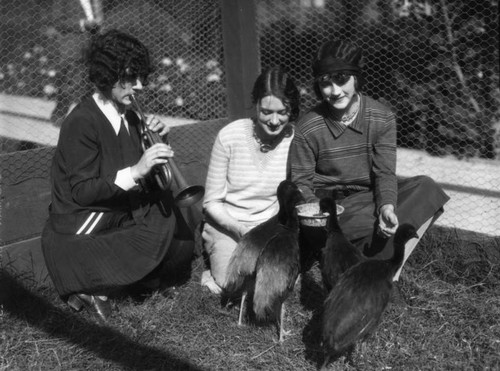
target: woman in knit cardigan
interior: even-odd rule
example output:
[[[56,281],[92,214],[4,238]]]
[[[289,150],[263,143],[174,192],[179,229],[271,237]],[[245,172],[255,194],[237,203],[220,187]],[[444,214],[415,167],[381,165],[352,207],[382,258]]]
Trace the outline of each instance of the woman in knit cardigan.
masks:
[[[416,227],[418,236],[422,236],[443,211],[443,205],[450,199],[433,180],[425,175],[401,180],[396,178],[396,119],[390,109],[360,92],[362,80],[361,71],[362,50],[350,43],[342,40],[325,42],[319,49],[313,63],[314,90],[321,102],[304,115],[297,123],[295,134],[290,151],[291,180],[299,186],[307,202],[313,202],[325,196],[334,196],[345,209],[339,220],[343,232],[366,256],[377,258],[386,258],[392,256],[393,248],[392,243],[394,234],[399,224],[410,223]],[[418,239],[412,239],[406,245],[406,259],[418,243]],[[399,270],[394,279],[399,279]]]
[[[289,147],[293,137],[293,121],[298,117],[300,96],[297,88],[286,72],[279,68],[275,67],[263,71],[255,81],[251,97],[256,110],[254,118],[243,118],[230,123],[220,130],[213,146],[206,182],[206,191],[203,204],[206,221],[202,232],[203,246],[209,258],[210,269],[203,272],[202,285],[206,286],[214,293],[219,294],[224,281],[229,260],[241,236],[254,227],[276,214],[279,207],[276,195],[277,186],[286,176],[286,169]]]

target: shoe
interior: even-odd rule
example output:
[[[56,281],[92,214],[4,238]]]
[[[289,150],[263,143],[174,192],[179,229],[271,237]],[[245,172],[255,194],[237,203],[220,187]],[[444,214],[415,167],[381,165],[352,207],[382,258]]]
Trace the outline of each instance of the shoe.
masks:
[[[209,270],[205,270],[202,274],[201,281],[201,286],[207,287],[209,291],[213,294],[217,295],[221,295],[223,290],[222,289],[215,281]]]
[[[106,322],[111,315],[112,311],[111,305],[108,299],[103,299],[102,297],[80,293],[81,294],[72,294],[68,299],[67,303],[73,310],[77,311],[81,311],[84,307],[89,308],[95,312],[102,321]]]
[[[85,302],[76,294],[73,294],[68,297],[67,302],[68,306],[72,309],[77,312],[81,311],[85,306]]]
[[[111,304],[107,297],[104,299],[98,296],[91,296],[92,298],[92,302],[94,309],[100,318],[105,322],[108,320],[112,313],[112,309]]]

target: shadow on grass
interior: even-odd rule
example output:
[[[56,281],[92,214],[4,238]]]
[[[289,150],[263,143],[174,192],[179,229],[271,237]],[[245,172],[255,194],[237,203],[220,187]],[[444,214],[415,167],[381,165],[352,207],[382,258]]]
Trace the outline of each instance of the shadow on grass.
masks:
[[[137,370],[151,369],[160,370],[186,370],[201,371],[204,370],[174,355],[150,346],[141,345],[114,329],[87,321],[80,315],[62,310],[54,306],[43,297],[33,293],[3,269],[0,273],[0,306],[7,312],[21,320],[44,331],[50,336],[56,338],[62,338],[78,346],[95,354],[98,358],[108,360],[128,369]]]
[[[312,316],[303,329],[302,334],[302,340],[305,346],[305,358],[316,364],[318,368],[323,362],[323,353],[321,343],[323,303],[325,298],[325,292],[320,282],[312,276],[313,272],[309,271],[308,273],[303,275],[300,293],[300,301],[303,306],[312,312]],[[317,276],[320,272],[315,272]]]
[[[305,348],[305,355],[306,359],[314,363],[319,368],[323,361],[323,353],[321,345],[321,336],[323,304],[325,297],[325,292],[322,283],[321,274],[319,264],[321,257],[321,250],[324,245],[326,236],[324,227],[311,227],[302,225],[300,237],[301,255],[301,269],[302,277],[300,291],[300,304],[307,310],[312,311],[312,315],[310,319],[303,328],[302,334],[302,338]]]

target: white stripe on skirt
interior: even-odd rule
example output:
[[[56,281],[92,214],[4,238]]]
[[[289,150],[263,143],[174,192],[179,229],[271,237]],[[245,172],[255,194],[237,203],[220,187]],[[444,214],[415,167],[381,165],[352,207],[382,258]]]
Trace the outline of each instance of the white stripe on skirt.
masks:
[[[77,235],[82,233],[89,224],[90,223],[91,223],[94,218],[96,214],[96,212],[92,212],[86,220],[81,227],[76,233]],[[104,212],[100,212],[95,219],[88,229],[85,233],[86,234],[90,234],[93,230],[102,217]]]

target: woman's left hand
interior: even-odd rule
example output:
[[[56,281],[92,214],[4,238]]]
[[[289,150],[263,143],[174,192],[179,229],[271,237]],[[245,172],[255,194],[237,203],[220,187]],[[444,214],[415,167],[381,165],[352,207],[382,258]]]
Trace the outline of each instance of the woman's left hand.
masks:
[[[151,116],[147,117],[147,124],[148,128],[154,132],[158,132],[159,135],[162,136],[166,134],[170,131],[170,129],[167,125],[167,124],[162,121],[152,114]]]
[[[398,220],[397,216],[394,211],[394,206],[390,204],[386,204],[380,208],[379,221],[379,234],[387,238],[395,234],[396,230],[398,227]]]

